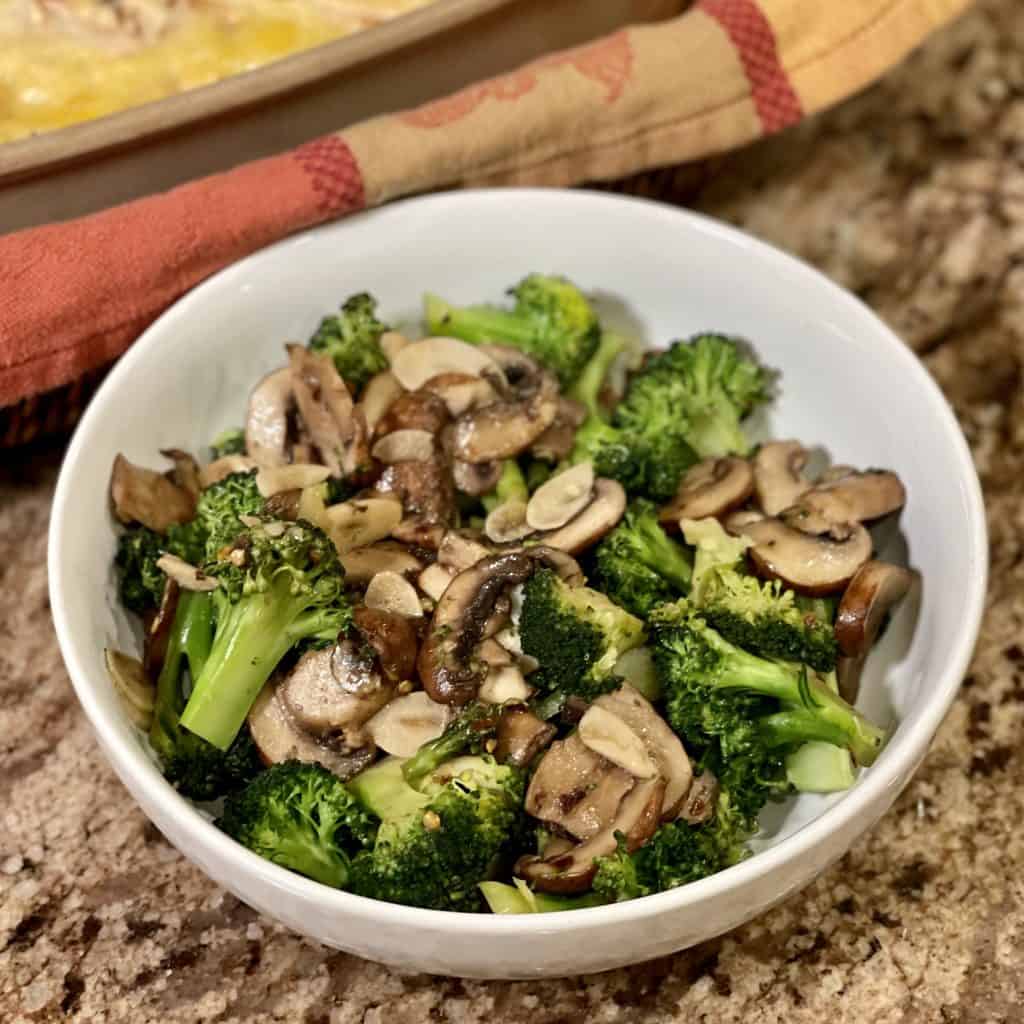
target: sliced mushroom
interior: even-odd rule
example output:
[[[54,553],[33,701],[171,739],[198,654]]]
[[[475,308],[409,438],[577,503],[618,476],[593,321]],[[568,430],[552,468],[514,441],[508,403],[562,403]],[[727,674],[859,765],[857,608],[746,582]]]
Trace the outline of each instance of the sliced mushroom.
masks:
[[[119,453],[113,463],[110,485],[111,499],[116,517],[124,524],[139,523],[159,533],[164,533],[170,526],[190,521],[195,515],[195,500],[190,494],[160,473],[133,464]]]
[[[269,467],[283,465],[287,460],[288,424],[289,414],[294,404],[291,372],[289,367],[283,367],[264,376],[250,394],[245,428],[246,450],[249,456],[257,465]]]
[[[569,456],[574,446],[577,429],[586,417],[586,409],[582,404],[571,399],[560,397],[554,422],[537,439],[531,447],[530,451],[536,458],[555,463],[559,462]]]
[[[353,610],[353,622],[361,637],[376,653],[380,670],[389,682],[401,682],[411,680],[415,672],[418,641],[415,627],[408,618],[385,610],[373,609],[360,605]]]
[[[452,717],[452,709],[447,705],[439,704],[431,700],[425,692],[418,691],[393,699],[366,723],[365,730],[371,737],[378,748],[389,754],[401,757],[410,757],[418,751],[421,746],[441,736]]]
[[[527,524],[534,530],[539,531],[555,530],[563,526],[580,513],[592,500],[594,481],[593,464],[587,461],[575,465],[553,476],[537,489],[527,502],[526,515]]]
[[[496,732],[495,759],[500,763],[522,768],[528,768],[540,753],[554,738],[556,734],[555,727],[539,718],[526,708],[514,707],[505,709],[500,716]]]
[[[423,613],[419,597],[414,587],[407,579],[395,572],[383,571],[374,576],[367,587],[364,599],[366,606],[371,609],[390,612],[409,618],[421,618]]]
[[[366,584],[377,574],[383,572],[391,572],[407,577],[420,573],[423,568],[423,562],[402,545],[394,542],[383,541],[365,547],[353,549],[344,553],[340,556],[345,572],[347,582],[359,585]]]
[[[801,475],[808,459],[808,452],[798,441],[770,441],[761,446],[753,460],[753,468],[756,499],[761,510],[768,516],[776,516],[795,502],[811,488],[812,484]]]
[[[501,462],[470,463],[459,460],[454,460],[452,468],[453,480],[456,489],[471,496],[480,496],[493,491],[501,478],[503,465]]]
[[[486,462],[515,456],[530,446],[553,422],[558,410],[558,382],[554,375],[518,351],[489,345],[486,350],[501,359],[511,385],[510,397],[464,414],[456,420],[453,442],[454,452],[457,458],[470,462]]]
[[[354,404],[350,393],[330,356],[314,353],[303,346],[294,344],[286,346],[289,355],[293,394],[303,423],[331,475],[340,476],[345,472],[347,447],[354,437]]]
[[[381,673],[372,649],[343,639],[331,647],[307,652],[278,685],[278,698],[298,727],[315,737],[343,736],[349,748],[361,746],[363,737],[358,730],[393,696],[394,687]]]
[[[198,592],[212,592],[218,588],[219,584],[217,579],[203,573],[200,569],[177,556],[169,553],[163,553],[156,562],[156,566],[162,571],[183,590]]]
[[[839,693],[846,702],[852,705],[856,701],[859,691],[862,672],[867,659],[867,654],[851,657],[840,654],[836,662],[836,679]]]
[[[716,777],[710,770],[705,770],[701,775],[694,778],[683,802],[682,808],[679,812],[679,818],[693,825],[701,824],[709,820],[714,816],[719,792],[719,785]]]
[[[829,484],[816,486],[803,495],[799,501],[780,513],[780,518],[792,526],[809,533],[825,533],[838,524],[853,522],[870,522],[897,511],[904,505],[906,498],[905,490],[898,476],[891,471],[852,472]]]
[[[677,524],[680,519],[718,518],[744,503],[754,491],[754,471],[746,460],[733,456],[706,459],[692,467],[685,473],[671,502],[662,508],[659,514],[660,521],[665,524]]]
[[[858,523],[837,526],[827,535],[811,535],[773,518],[749,524],[744,527],[743,533],[753,544],[746,552],[759,575],[780,580],[793,589],[809,595],[824,595],[842,590],[858,570],[872,555],[872,542],[869,532]]]
[[[399,430],[417,430],[425,432],[433,438],[439,435],[449,420],[448,410],[440,397],[423,390],[400,394],[377,422],[375,433],[378,438]]]
[[[629,772],[615,765],[588,747],[576,732],[565,739],[552,743],[538,765],[528,787],[524,807],[530,815],[580,840],[586,840],[606,829],[616,816],[623,798],[634,788],[635,779]]]
[[[689,758],[679,738],[647,700],[632,686],[624,683],[617,691],[599,696],[581,722],[579,727],[582,735],[587,717],[597,710],[610,714],[626,725],[642,744],[649,760],[656,768],[656,773],[665,780],[665,803],[661,815],[666,821],[674,818],[692,785],[693,773]],[[651,777],[631,770],[638,777]]]
[[[431,522],[422,515],[412,515],[404,518],[392,532],[392,537],[396,540],[425,551],[436,551],[441,542],[445,529],[441,524]]]
[[[140,729],[148,730],[152,721],[156,693],[154,684],[147,675],[140,660],[117,650],[106,648],[104,654],[107,670],[116,691],[131,722]]]
[[[460,416],[472,409],[481,407],[497,400],[498,394],[493,385],[485,377],[459,372],[445,372],[431,378],[421,386],[421,390],[429,392],[444,401],[449,414],[454,418]]]
[[[512,665],[513,661],[512,655],[493,638],[489,637],[481,642],[477,651],[477,657],[491,668],[500,668]]]
[[[383,435],[374,443],[371,453],[374,458],[384,463],[389,464],[410,461],[418,461],[430,459],[435,453],[435,442],[434,435],[422,429],[399,429]]]
[[[294,760],[320,764],[343,779],[351,778],[372,763],[375,756],[375,747],[366,739],[355,749],[349,748],[344,739],[337,741],[332,737],[318,739],[301,729],[278,698],[278,688],[272,681],[262,689],[248,715],[250,733],[262,761],[268,765]]]
[[[423,570],[417,578],[417,583],[420,589],[430,598],[435,601],[439,601],[453,578],[457,575],[457,571],[435,562]]]
[[[502,544],[520,540],[530,535],[534,531],[527,521],[527,503],[516,499],[512,499],[492,509],[485,520],[484,531],[489,540],[497,544]]]
[[[623,516],[626,506],[626,494],[620,484],[610,479],[598,478],[595,482],[592,500],[580,513],[559,529],[545,534],[540,538],[545,545],[575,555],[589,548],[614,528]]]
[[[623,800],[614,821],[598,834],[567,852],[543,859],[536,857],[521,858],[515,868],[516,874],[530,881],[536,889],[548,892],[567,893],[584,891],[590,887],[597,870],[596,859],[613,854],[618,846],[618,837],[623,835],[627,851],[632,852],[644,844],[656,831],[660,819],[659,812],[664,800],[664,782],[660,777],[639,782]]]
[[[540,545],[533,549],[490,556],[464,570],[451,581],[435,608],[427,636],[418,657],[418,671],[424,687],[433,699],[444,703],[465,704],[475,696],[485,675],[486,667],[473,660],[473,653],[481,640],[492,630],[500,629],[500,604],[509,589],[527,580],[539,565],[549,565],[564,574],[569,571],[564,558]],[[577,565],[570,559],[580,580],[582,576]]]
[[[263,507],[263,513],[274,518],[293,522],[301,518],[307,518],[307,520],[316,524],[316,520],[301,516],[300,511],[304,490],[299,488],[287,489],[267,497]]]
[[[416,391],[432,378],[448,373],[471,374],[504,383],[504,375],[498,363],[480,347],[453,338],[433,337],[414,342],[401,348],[391,359],[391,369],[402,385],[409,391]]]
[[[392,497],[354,499],[326,508],[327,531],[339,552],[345,553],[387,538],[402,519],[402,505]]]
[[[147,625],[144,643],[143,665],[148,675],[157,679],[162,668],[175,615],[180,591],[176,583],[168,577],[165,583],[159,607],[151,622]]]
[[[188,494],[193,501],[198,501],[201,489],[198,464],[193,456],[181,449],[161,449],[161,454],[173,462],[174,467],[171,473],[171,478],[174,483]]]
[[[377,425],[391,406],[405,391],[395,376],[389,370],[372,376],[363,390],[358,406],[362,411],[370,436],[374,434]]]
[[[511,665],[489,667],[478,693],[479,699],[492,704],[504,704],[510,702],[526,702],[533,692],[518,667]]]
[[[855,658],[866,655],[870,650],[887,615],[897,603],[903,599],[916,579],[916,573],[898,566],[874,559],[865,563],[852,578],[840,601],[835,624],[836,641],[845,656]]]
[[[233,474],[238,473],[250,472],[258,467],[254,459],[243,455],[234,454],[223,456],[201,468],[199,475],[200,488],[205,489]]]
[[[331,475],[331,471],[326,465],[307,464],[284,465],[271,467],[261,467],[258,471],[256,477],[257,488],[262,496],[267,498],[285,491],[298,490],[315,486],[327,480]]]
[[[454,487],[450,470],[443,459],[436,456],[430,459],[412,462],[402,462],[387,466],[376,484],[379,493],[392,494],[399,498],[405,511],[410,518],[415,517],[427,524],[448,525],[454,517],[455,509]]]

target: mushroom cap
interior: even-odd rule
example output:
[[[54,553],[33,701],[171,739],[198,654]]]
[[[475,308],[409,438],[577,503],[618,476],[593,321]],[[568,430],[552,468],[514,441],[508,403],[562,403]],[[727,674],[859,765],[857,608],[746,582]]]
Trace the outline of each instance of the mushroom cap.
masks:
[[[888,613],[906,595],[916,578],[916,574],[909,570],[883,561],[871,560],[860,567],[849,583],[840,602],[835,623],[836,640],[844,655],[851,658],[862,657],[869,652]]]
[[[120,453],[114,459],[110,482],[110,494],[115,514],[119,521],[128,524],[137,522],[159,533],[163,533],[172,525],[188,522],[195,515],[195,498],[161,473],[133,464]]]
[[[356,436],[356,423],[353,399],[330,356],[312,352],[304,346],[293,344],[287,346],[294,398],[302,421],[323,462],[334,476],[347,475],[352,467],[349,449]]]
[[[286,451],[288,439],[288,415],[294,404],[291,369],[286,366],[269,373],[260,380],[250,394],[247,412],[245,430],[246,450],[248,455],[258,466],[270,466],[283,465],[286,461]]]
[[[599,477],[595,482],[592,500],[572,519],[558,529],[541,536],[544,545],[575,555],[586,550],[613,529],[621,519],[625,511],[627,501],[625,491],[617,481]]]
[[[780,513],[780,518],[801,530],[811,533],[825,533],[838,524],[867,522],[878,519],[897,511],[905,504],[906,492],[898,476],[890,471],[874,470],[850,473],[831,483],[816,486],[808,491],[794,504]]]
[[[377,422],[374,435],[379,438],[399,430],[421,430],[434,437],[438,436],[449,421],[449,413],[443,400],[436,395],[424,390],[401,393],[389,406]]]
[[[498,762],[522,768],[528,768],[538,755],[554,738],[556,734],[555,727],[541,719],[528,709],[521,707],[511,707],[503,710],[498,722],[494,755]]]
[[[841,591],[872,554],[872,540],[867,530],[857,522],[836,527],[827,535],[817,535],[803,532],[775,517],[744,525],[743,535],[753,542],[747,553],[757,573],[764,577],[778,579],[798,592],[810,595],[823,595]]]
[[[727,456],[706,459],[693,466],[685,473],[671,502],[660,510],[659,519],[664,524],[677,524],[680,519],[717,518],[744,503],[754,491],[754,473],[748,461],[735,456]]]
[[[418,642],[416,630],[413,624],[404,616],[391,612],[359,605],[353,611],[353,622],[362,637],[375,651],[380,669],[389,681],[398,682],[412,679],[414,675]]]
[[[758,506],[766,516],[776,516],[795,502],[813,486],[801,475],[808,458],[808,452],[797,440],[767,442],[760,447],[753,460],[754,487]]]

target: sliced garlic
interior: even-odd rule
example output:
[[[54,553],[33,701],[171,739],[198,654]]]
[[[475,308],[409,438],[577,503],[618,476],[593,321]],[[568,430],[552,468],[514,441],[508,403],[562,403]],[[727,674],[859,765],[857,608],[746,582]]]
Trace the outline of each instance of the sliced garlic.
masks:
[[[420,618],[423,613],[418,594],[412,584],[398,573],[391,571],[384,571],[376,574],[371,580],[365,592],[364,601],[368,608],[394,613],[409,618]]]
[[[563,526],[583,510],[591,501],[594,484],[594,471],[591,462],[582,462],[547,480],[531,497],[526,508],[526,521],[533,530],[553,530]]]
[[[485,521],[484,531],[488,538],[495,543],[505,543],[523,539],[534,530],[527,521],[527,504],[521,500],[513,499],[498,506],[489,513]]]
[[[400,349],[391,360],[391,370],[404,388],[410,391],[415,391],[432,378],[441,374],[454,372],[479,376],[483,375],[504,382],[504,373],[496,361],[477,347],[457,339],[445,337],[433,337],[412,343]]]
[[[368,498],[350,500],[327,508],[325,514],[326,528],[340,554],[386,539],[402,520],[402,507],[400,502],[393,498]]]
[[[257,467],[256,462],[247,456],[239,454],[232,454],[223,456],[202,467],[199,472],[199,481],[201,488],[205,489],[235,473],[249,472]]]
[[[422,429],[399,429],[383,436],[373,445],[372,456],[385,464],[413,461],[426,461],[434,455],[435,441],[433,434]]]
[[[150,727],[155,703],[155,686],[148,678],[139,659],[132,657],[114,649],[106,648],[104,652],[106,666],[112,682],[132,723],[145,731]]]
[[[451,581],[456,574],[443,565],[435,563],[422,570],[417,579],[417,584],[424,593],[435,602],[440,600]]]
[[[366,384],[357,407],[361,409],[371,437],[377,424],[393,403],[404,391],[396,377],[388,370],[373,376]]]
[[[642,740],[622,719],[603,708],[595,705],[590,707],[580,721],[578,728],[579,739],[589,748],[640,779],[651,779],[658,774],[658,769],[648,753]]]
[[[343,553],[340,557],[348,582],[358,584],[368,583],[376,574],[389,571],[404,576],[416,573],[422,569],[422,562],[401,545],[386,542],[359,548]]]
[[[326,481],[330,475],[329,467],[308,463],[295,463],[295,464],[271,467],[263,467],[258,470],[256,480],[259,493],[264,497],[269,497],[280,492],[311,487]]]
[[[211,592],[217,589],[219,584],[217,579],[203,574],[200,569],[177,556],[166,552],[156,562],[157,567],[178,584],[182,589],[198,592]]]
[[[389,361],[392,362],[399,351],[405,348],[412,342],[398,331],[386,331],[381,336],[379,340],[380,347]]]
[[[511,701],[527,701],[533,691],[526,681],[520,669],[515,666],[509,665],[492,668],[488,673],[478,692],[480,699],[493,704],[501,704]]]
[[[423,691],[417,691],[391,701],[365,724],[364,731],[370,735],[378,748],[389,754],[401,757],[412,757],[422,745],[439,737],[449,723],[452,713],[449,706],[435,702]]]

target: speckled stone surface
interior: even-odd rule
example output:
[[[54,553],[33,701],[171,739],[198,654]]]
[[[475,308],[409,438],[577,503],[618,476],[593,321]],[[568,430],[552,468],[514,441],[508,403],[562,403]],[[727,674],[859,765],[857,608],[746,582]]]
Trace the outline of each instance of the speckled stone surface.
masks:
[[[694,1021],[753,1024],[1024,1021],[1024,546],[1024,48],[1024,6],[1017,0],[985,2],[871,92],[807,126],[708,167],[649,178],[636,189],[655,188],[729,219],[810,260],[863,296],[909,340],[947,391],[971,441],[988,500],[993,567],[989,608],[971,673],[921,772],[880,825],[812,888],[747,927],[693,950],[629,970],[556,982],[476,983],[399,975],[298,939],[221,892],[160,838],[104,764],[69,687],[51,630],[46,596],[45,537],[48,505],[61,452],[55,445],[0,458],[0,1021],[157,1022],[231,1021],[336,1024]]]

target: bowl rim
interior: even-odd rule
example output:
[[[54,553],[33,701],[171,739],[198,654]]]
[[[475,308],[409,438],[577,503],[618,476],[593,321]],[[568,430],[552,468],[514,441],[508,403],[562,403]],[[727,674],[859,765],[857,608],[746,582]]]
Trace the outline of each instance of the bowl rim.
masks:
[[[917,716],[900,724],[879,762],[861,775],[856,786],[791,836],[716,874],[678,888],[617,904],[542,914],[504,915],[430,910],[379,901],[328,887],[264,860],[221,832],[161,777],[139,744],[121,733],[116,721],[101,708],[68,622],[62,567],[65,535],[72,527],[71,474],[93,430],[122,385],[172,322],[251,265],[309,235],[345,229],[336,222],[293,235],[219,271],[171,306],[143,333],[106,378],[85,413],[66,452],[55,492],[48,539],[49,596],[60,649],[74,688],[106,756],[123,782],[131,776],[165,818],[174,818],[208,855],[237,875],[256,875],[280,892],[301,901],[316,901],[325,911],[435,932],[453,929],[471,936],[567,933],[583,925],[622,924],[677,910],[749,885],[805,854],[858,816],[874,824],[871,808],[891,803],[919,763],[957,693],[974,650],[984,608],[988,574],[987,531],[982,492],[966,440],[944,395],[918,358],[866,304],[802,260],[711,217],[652,200],[583,189],[505,188],[462,190],[407,199],[355,215],[358,219],[399,215],[408,208],[453,207],[493,202],[508,203],[510,191],[524,202],[576,205],[589,217],[604,208],[629,206],[638,214],[677,219],[689,229],[714,236],[773,261],[815,289],[827,291],[854,318],[874,320],[877,341],[917,384],[944,432],[943,442],[952,445],[960,472],[957,481],[966,510],[967,544],[972,572],[963,589],[963,626],[942,672],[929,680],[935,691]],[[147,770],[158,784],[148,784]]]

